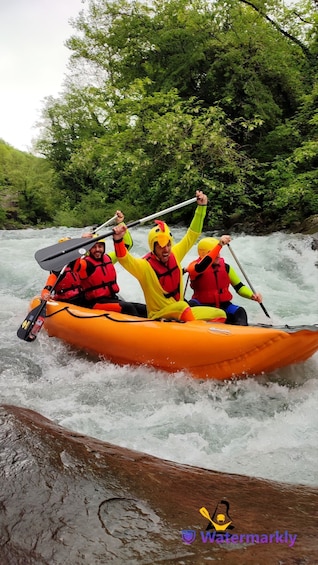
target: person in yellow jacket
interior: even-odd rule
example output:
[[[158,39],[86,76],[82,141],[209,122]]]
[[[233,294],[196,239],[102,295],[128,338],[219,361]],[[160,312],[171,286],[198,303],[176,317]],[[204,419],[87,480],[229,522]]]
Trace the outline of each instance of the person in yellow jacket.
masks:
[[[127,228],[123,225],[116,226],[113,230],[114,247],[119,263],[139,281],[144,294],[149,318],[154,319],[176,319],[184,321],[189,321],[197,319],[206,319],[223,322],[226,318],[225,312],[218,308],[191,308],[183,298],[183,282],[181,262],[187,253],[195,243],[202,230],[207,206],[207,196],[201,191],[196,191],[197,207],[192,221],[185,235],[178,243],[174,244],[169,227],[162,221],[156,219],[156,226],[151,229],[148,236],[148,240],[150,251],[147,255],[141,258],[135,258],[128,251],[124,244],[123,238]]]
[[[226,311],[228,324],[248,326],[248,320],[246,310],[242,307],[231,303],[233,296],[229,290],[230,284],[238,294],[243,297],[262,303],[262,295],[259,293],[254,293],[250,288],[243,284],[234,269],[221,258],[219,256],[222,246],[216,238],[208,237],[200,240],[198,244],[198,258],[190,263],[183,271],[189,273],[190,281],[190,285],[194,291],[192,298],[189,302],[192,306],[199,305],[206,305],[221,308]]]

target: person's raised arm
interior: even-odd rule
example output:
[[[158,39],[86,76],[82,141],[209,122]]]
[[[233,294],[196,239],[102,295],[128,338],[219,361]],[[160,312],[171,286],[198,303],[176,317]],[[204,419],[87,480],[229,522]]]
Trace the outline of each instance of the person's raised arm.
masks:
[[[123,238],[124,243],[127,249],[130,250],[133,246],[133,240],[128,228],[127,228]],[[116,210],[116,224],[119,225],[125,225],[124,222],[124,215],[120,210]]]
[[[121,223],[113,228],[113,234],[114,246],[117,258],[118,257],[124,257],[128,251],[127,250],[126,245],[125,247],[124,237],[127,231],[127,229],[126,225]]]
[[[218,244],[211,250],[199,261],[194,261],[189,264],[184,270],[184,272],[188,272],[190,276],[190,279],[193,279],[201,273],[205,271],[215,260],[219,254],[223,246],[229,244],[232,238],[228,235],[222,235],[220,239]]]
[[[207,196],[202,191],[198,190],[196,192],[197,206],[193,218],[189,227],[190,230],[199,234],[202,232],[204,219],[206,215],[207,206],[208,200]]]

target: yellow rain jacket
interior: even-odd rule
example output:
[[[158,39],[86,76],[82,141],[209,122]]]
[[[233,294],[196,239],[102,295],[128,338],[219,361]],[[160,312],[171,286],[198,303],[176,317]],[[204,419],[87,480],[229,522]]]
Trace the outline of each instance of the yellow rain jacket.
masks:
[[[189,307],[188,303],[182,300],[177,301],[172,297],[167,298],[155,272],[147,260],[143,258],[135,258],[128,252],[123,241],[113,243],[119,263],[131,274],[139,281],[143,291],[146,303],[149,318],[153,319],[164,318],[174,318],[179,319],[185,309]],[[181,262],[190,249],[195,243],[202,231],[203,223],[206,213],[207,206],[197,206],[193,219],[184,237],[177,243],[173,245],[171,251],[176,259],[180,273],[180,296],[183,296],[184,290]],[[215,314],[210,317],[226,317],[224,311],[215,308],[208,309]],[[195,316],[195,307],[192,312]]]

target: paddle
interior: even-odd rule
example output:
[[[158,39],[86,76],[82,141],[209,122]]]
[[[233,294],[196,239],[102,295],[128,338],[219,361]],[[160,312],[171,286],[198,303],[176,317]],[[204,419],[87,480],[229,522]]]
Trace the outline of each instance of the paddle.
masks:
[[[114,223],[115,223],[116,219],[117,219],[117,215],[114,216],[105,222],[101,225],[93,229],[92,233],[97,233],[102,229]]]
[[[40,304],[29,312],[26,317],[17,331],[17,336],[21,339],[28,342],[34,341],[44,322],[45,316],[46,304],[45,300],[41,299]]]
[[[256,292],[251,283],[245,272],[236,255],[229,244],[227,244],[228,247],[232,255],[236,262],[242,273],[249,285],[254,294],[256,294]],[[263,311],[268,318],[271,318],[264,305],[262,304],[264,303],[259,303]]]
[[[85,254],[95,243],[97,241],[113,235],[113,230],[110,231],[90,239],[84,238],[76,238],[38,250],[35,254],[35,258],[42,269],[52,271],[58,271],[65,265],[75,260],[81,255]],[[197,199],[195,197],[175,205],[154,214],[127,224],[128,229],[145,223],[160,216],[164,215],[195,202]]]
[[[45,319],[46,313],[46,300],[41,299],[40,304],[29,312],[17,331],[17,336],[21,339],[28,342],[34,341],[42,327]],[[51,290],[50,294],[52,294],[55,288],[62,276],[67,266],[68,265],[64,265],[55,282]]]
[[[203,508],[199,508],[201,509],[199,510],[202,516],[208,519],[211,523],[213,526],[213,522],[208,510],[204,507],[201,507]]]
[[[187,292],[187,288],[189,283],[190,277],[189,273],[187,276],[186,282],[184,287],[183,300],[185,300],[186,292]]]
[[[17,336],[21,339],[28,342],[34,341],[42,327],[45,319],[46,313],[46,300],[41,299],[40,304],[29,312],[19,328],[17,332]],[[117,214],[100,226],[93,229],[92,233],[95,233],[102,228],[112,224],[116,220]],[[66,263],[61,270],[51,290],[50,294],[51,296],[53,292],[61,278],[67,266]],[[61,243],[57,244],[61,246]]]

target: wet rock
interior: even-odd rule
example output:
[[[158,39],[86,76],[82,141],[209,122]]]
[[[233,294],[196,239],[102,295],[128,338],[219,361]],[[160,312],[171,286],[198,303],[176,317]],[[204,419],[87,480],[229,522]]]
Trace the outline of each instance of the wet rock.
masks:
[[[311,248],[313,250],[318,250],[318,238],[313,237],[315,238],[312,239]]]
[[[201,565],[215,561],[226,565],[285,564],[313,564],[317,562],[318,489],[301,486],[283,484],[176,464],[109,444],[64,429],[31,410],[9,406],[0,406],[0,565],[47,565],[148,564]],[[231,522],[231,528],[220,533],[227,519]],[[227,510],[216,511],[219,507]]]
[[[300,227],[299,232],[304,234],[315,235],[318,237],[318,214],[316,214],[309,217],[305,220],[302,223]]]

